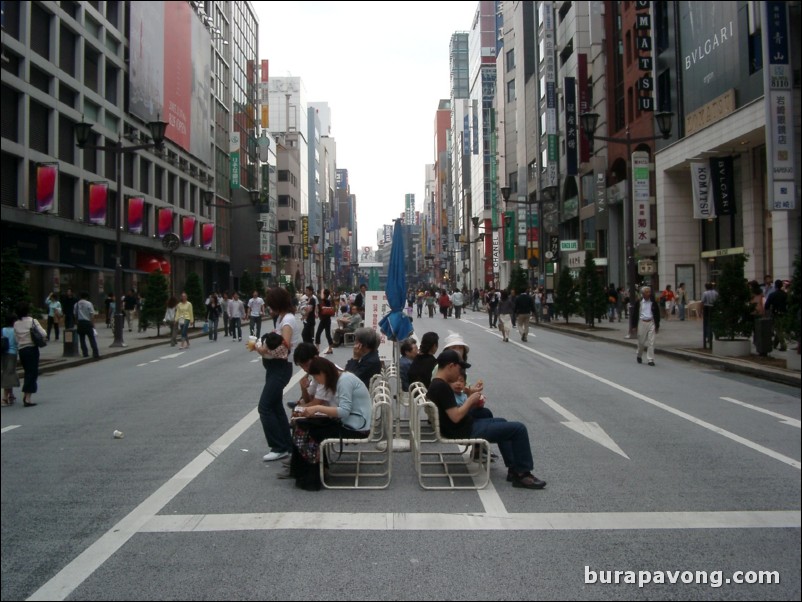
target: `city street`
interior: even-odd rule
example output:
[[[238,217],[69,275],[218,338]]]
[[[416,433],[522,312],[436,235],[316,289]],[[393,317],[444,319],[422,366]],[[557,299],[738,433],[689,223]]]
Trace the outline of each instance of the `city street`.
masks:
[[[267,448],[256,409],[264,378],[262,364],[238,342],[197,338],[186,352],[163,344],[40,376],[36,409],[16,405],[2,410],[2,600],[331,599],[701,599],[799,600],[800,592],[800,389],[661,355],[654,367],[636,364],[633,349],[606,341],[582,339],[534,326],[525,344],[515,332],[505,344],[498,330],[488,330],[486,314],[468,312],[466,319],[415,319],[416,334],[459,332],[470,347],[468,381],[484,380],[488,407],[498,417],[521,421],[528,427],[537,476],[549,482],[542,492],[512,488],[500,459],[492,466],[490,486],[483,491],[424,491],[418,486],[409,452],[394,455],[393,480],[388,490],[304,492],[275,477],[282,466],[261,461]],[[331,358],[342,366],[350,356],[351,348],[338,348]],[[297,368],[284,400],[299,397]]]

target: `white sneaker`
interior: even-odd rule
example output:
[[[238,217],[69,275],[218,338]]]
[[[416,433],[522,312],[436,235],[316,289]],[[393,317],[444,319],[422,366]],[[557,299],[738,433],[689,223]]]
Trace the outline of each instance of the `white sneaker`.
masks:
[[[285,458],[289,456],[289,452],[279,452],[271,451],[263,457],[263,461],[269,462],[279,460]]]

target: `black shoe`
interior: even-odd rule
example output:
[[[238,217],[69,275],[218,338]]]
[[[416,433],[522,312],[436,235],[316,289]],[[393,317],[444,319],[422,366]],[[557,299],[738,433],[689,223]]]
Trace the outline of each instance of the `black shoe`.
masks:
[[[512,475],[512,485],[517,488],[538,489],[542,489],[546,486],[546,482],[537,478],[530,472],[519,475],[515,474]]]
[[[654,361],[650,361],[649,360],[648,365],[653,367],[655,366],[655,362]]]
[[[638,364],[642,364],[642,359],[639,355],[638,357],[637,355],[636,360]]]

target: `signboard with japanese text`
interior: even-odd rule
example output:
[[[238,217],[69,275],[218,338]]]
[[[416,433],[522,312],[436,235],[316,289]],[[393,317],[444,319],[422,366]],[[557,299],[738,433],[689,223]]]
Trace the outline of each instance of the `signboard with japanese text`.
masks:
[[[365,313],[364,326],[374,330],[380,338],[379,353],[380,357],[385,358],[392,361],[393,355],[393,344],[380,329],[379,323],[384,316],[390,312],[390,306],[384,291],[366,291],[365,306]]]
[[[633,189],[633,220],[634,236],[633,240],[635,245],[651,242],[650,233],[651,229],[650,210],[650,180],[649,153],[644,151],[637,151],[632,153],[632,167]]]

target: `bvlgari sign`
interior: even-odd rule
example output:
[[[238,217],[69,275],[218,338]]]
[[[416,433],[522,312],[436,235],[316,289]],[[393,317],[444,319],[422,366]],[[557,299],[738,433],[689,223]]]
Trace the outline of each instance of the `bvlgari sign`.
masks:
[[[732,2],[685,2],[678,3],[680,14],[680,46],[682,65],[684,108],[686,115],[702,107],[731,89],[738,87],[741,76],[741,64],[749,58],[740,56],[738,7],[740,3]]]

